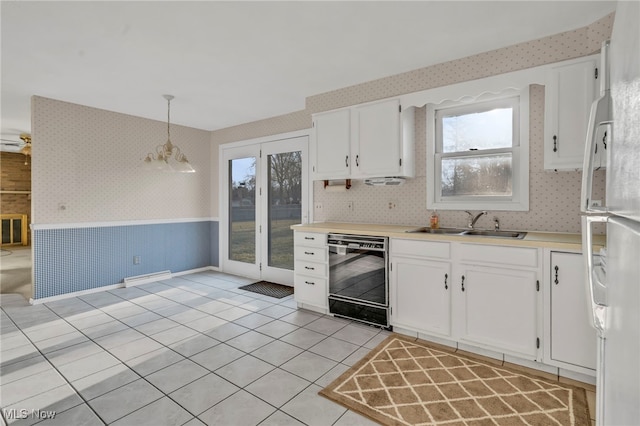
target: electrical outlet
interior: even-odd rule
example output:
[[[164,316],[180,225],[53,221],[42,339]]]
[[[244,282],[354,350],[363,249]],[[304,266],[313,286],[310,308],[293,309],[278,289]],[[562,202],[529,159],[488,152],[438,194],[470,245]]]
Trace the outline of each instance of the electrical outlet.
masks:
[[[354,206],[353,201],[348,201],[347,204],[347,208],[349,211],[353,211],[354,210]]]
[[[322,210],[323,208],[323,204],[320,202],[315,202],[315,210]]]
[[[393,200],[388,202],[388,208],[391,209],[395,209],[397,206],[397,201],[396,201]]]
[[[591,204],[593,208],[594,207],[601,207],[602,205],[602,201],[600,200],[592,200]]]
[[[133,264],[136,265],[140,264],[141,262],[141,257],[139,256],[133,256]]]

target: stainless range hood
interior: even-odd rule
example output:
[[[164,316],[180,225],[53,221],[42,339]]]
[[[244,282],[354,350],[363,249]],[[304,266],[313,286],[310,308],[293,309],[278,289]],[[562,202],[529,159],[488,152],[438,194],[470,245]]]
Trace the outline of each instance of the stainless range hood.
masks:
[[[405,182],[405,178],[401,177],[382,177],[378,178],[369,178],[364,180],[364,184],[372,186],[395,186],[403,184]]]

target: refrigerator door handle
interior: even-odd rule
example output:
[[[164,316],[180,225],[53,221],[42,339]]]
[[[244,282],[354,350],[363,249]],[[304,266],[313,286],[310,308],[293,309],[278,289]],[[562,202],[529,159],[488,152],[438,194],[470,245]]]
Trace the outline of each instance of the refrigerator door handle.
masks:
[[[597,131],[602,127],[607,127],[607,140],[612,141],[613,122],[610,120],[604,120],[597,123],[599,116],[605,114],[604,109],[608,107],[606,97],[601,97],[593,102],[590,113],[587,134],[585,144],[585,152],[584,156],[581,195],[581,206],[580,208],[582,213],[602,213],[604,209],[591,206],[591,201],[595,153]]]
[[[598,305],[607,307],[608,305],[607,289],[606,284],[606,274],[601,266],[595,264],[592,270],[593,290],[593,303]]]
[[[599,334],[603,335],[605,328],[606,288],[606,278],[601,267],[598,267],[599,271],[596,274],[593,258],[593,246],[592,223],[605,223],[609,220],[609,215],[594,215],[592,216],[582,216],[582,243],[587,285],[588,303],[591,307],[590,316],[593,322],[592,324]]]
[[[611,103],[609,69],[609,50],[610,42],[607,40],[602,43],[601,50],[601,60],[600,96],[592,103],[589,115],[585,144],[585,149],[583,162],[580,212],[585,213],[602,213],[606,212],[606,208],[597,208],[591,205],[592,188],[594,167],[594,159],[597,145],[596,138],[599,128],[603,126],[608,126],[608,135],[611,136],[612,124]]]

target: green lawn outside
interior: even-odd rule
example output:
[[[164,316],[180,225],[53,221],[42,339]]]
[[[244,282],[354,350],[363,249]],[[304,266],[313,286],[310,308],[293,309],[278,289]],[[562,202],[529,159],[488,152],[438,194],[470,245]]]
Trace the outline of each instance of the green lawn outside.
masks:
[[[275,220],[271,222],[271,248],[270,253],[269,266],[279,268],[293,270],[294,265],[293,252],[293,232],[290,228],[291,225],[300,223],[299,219]],[[255,221],[232,222],[230,258],[231,260],[255,264]]]

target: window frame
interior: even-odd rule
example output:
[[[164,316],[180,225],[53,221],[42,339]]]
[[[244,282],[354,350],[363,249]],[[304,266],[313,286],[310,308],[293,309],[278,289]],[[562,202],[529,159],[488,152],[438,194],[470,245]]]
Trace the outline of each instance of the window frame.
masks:
[[[529,211],[529,87],[527,86],[521,90],[513,89],[505,90],[497,94],[484,94],[475,98],[466,97],[462,100],[442,102],[438,104],[428,104],[426,108],[427,122],[427,208],[445,210],[480,210]],[[477,150],[479,151],[458,151],[450,153],[443,153],[442,128],[441,117],[446,113],[453,112],[462,114],[487,111],[500,106],[513,106],[513,137],[511,147]],[[481,158],[502,153],[512,153],[512,196],[441,196],[442,181],[441,168],[443,159],[452,158]]]

